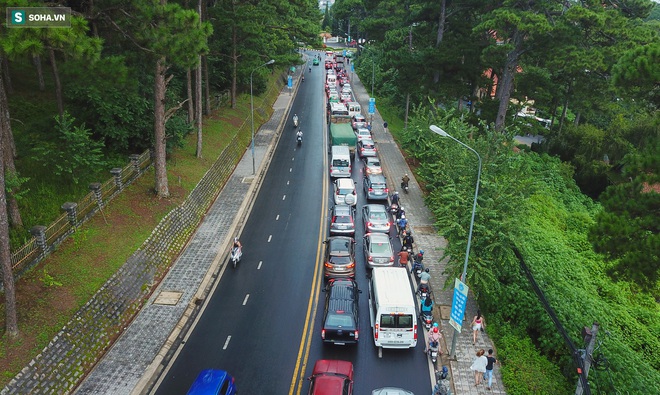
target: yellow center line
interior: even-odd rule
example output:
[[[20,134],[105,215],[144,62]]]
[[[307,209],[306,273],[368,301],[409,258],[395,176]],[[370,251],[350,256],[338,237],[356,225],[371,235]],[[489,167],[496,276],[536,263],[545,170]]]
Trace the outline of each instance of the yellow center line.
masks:
[[[322,255],[322,248],[325,235],[327,209],[328,179],[325,169],[327,169],[327,155],[323,155],[324,159],[323,170],[322,205],[321,205],[317,252],[314,272],[307,309],[307,313],[295,366],[290,386],[289,395],[299,395],[301,392],[312,340],[315,319],[318,306],[318,297],[320,290],[321,279],[323,275],[321,269],[323,268]],[[326,148],[327,141],[323,146],[324,151]],[[326,140],[324,132],[324,140]]]

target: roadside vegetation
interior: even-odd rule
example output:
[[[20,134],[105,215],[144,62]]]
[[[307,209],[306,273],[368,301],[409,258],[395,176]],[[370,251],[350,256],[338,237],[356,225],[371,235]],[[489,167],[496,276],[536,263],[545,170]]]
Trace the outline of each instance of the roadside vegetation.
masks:
[[[578,379],[572,353],[533,291],[513,251],[517,248],[575,346],[583,349],[582,328],[600,323],[595,364],[588,375],[592,390],[601,393],[660,393],[660,366],[656,357],[660,349],[660,231],[659,218],[660,98],[657,81],[660,77],[660,7],[648,0],[595,6],[582,3],[479,1],[457,3],[449,1],[377,2],[337,0],[323,26],[338,36],[355,35],[368,38],[353,64],[368,90],[373,83],[378,106],[423,187],[440,233],[450,242],[446,254],[451,282],[462,270],[477,173],[477,157],[463,147],[428,130],[433,123],[477,151],[484,160],[468,270],[467,282],[490,323],[488,330],[497,347],[507,394],[552,394],[573,392]],[[530,146],[516,144],[514,136],[541,135],[544,142]]]

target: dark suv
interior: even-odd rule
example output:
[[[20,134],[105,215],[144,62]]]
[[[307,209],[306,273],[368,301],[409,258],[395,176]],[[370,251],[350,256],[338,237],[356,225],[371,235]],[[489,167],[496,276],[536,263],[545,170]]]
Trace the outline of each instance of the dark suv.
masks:
[[[363,184],[365,194],[368,200],[388,200],[388,190],[385,177],[381,174],[371,174],[364,177]]]
[[[324,243],[326,246],[324,260],[324,276],[326,279],[340,277],[355,277],[355,242],[353,238],[344,236],[331,236]]]
[[[360,292],[354,279],[333,279],[328,282],[324,291],[326,296],[321,335],[324,343],[339,345],[354,344],[358,342],[359,327],[358,302]]]

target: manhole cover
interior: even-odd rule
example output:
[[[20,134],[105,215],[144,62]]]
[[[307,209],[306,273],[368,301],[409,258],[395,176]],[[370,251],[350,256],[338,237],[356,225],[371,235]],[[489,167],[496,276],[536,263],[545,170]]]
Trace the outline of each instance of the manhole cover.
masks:
[[[252,183],[254,179],[254,176],[247,176],[249,177],[244,177],[242,180],[243,183]]]
[[[158,296],[154,302],[154,304],[167,305],[177,305],[183,293],[176,291],[162,291]]]
[[[418,234],[434,234],[435,232],[435,230],[433,226],[412,226],[414,232]]]
[[[444,320],[449,320],[451,311],[451,306],[445,305],[441,305],[440,308],[441,318]]]

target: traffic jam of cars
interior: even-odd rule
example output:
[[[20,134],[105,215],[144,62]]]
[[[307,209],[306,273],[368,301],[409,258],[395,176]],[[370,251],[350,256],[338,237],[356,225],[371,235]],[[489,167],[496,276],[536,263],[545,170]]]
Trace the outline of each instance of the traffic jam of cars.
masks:
[[[390,233],[397,230],[395,222],[403,212],[397,204],[389,205],[390,193],[380,160],[377,145],[372,137],[371,128],[354,96],[344,65],[346,53],[327,51],[325,57],[327,110],[330,163],[329,173],[333,183],[333,205],[330,209],[329,236],[324,242],[323,269],[325,285],[323,291],[325,298],[320,334],[324,344],[332,346],[348,346],[371,338],[378,348],[413,348],[417,342],[417,301],[413,293],[407,266],[398,264]],[[309,394],[353,394],[353,366],[350,361],[336,360],[317,360],[310,381]],[[362,320],[372,327],[365,336],[360,329],[359,299],[363,292],[356,279],[356,251],[360,250],[360,243],[368,275],[369,319]],[[359,205],[357,189],[359,185],[352,179],[355,160],[362,160],[362,186],[365,203]],[[372,394],[413,394],[402,388],[386,387],[373,390]],[[359,244],[355,238],[359,227],[356,217],[360,212],[363,234]]]

